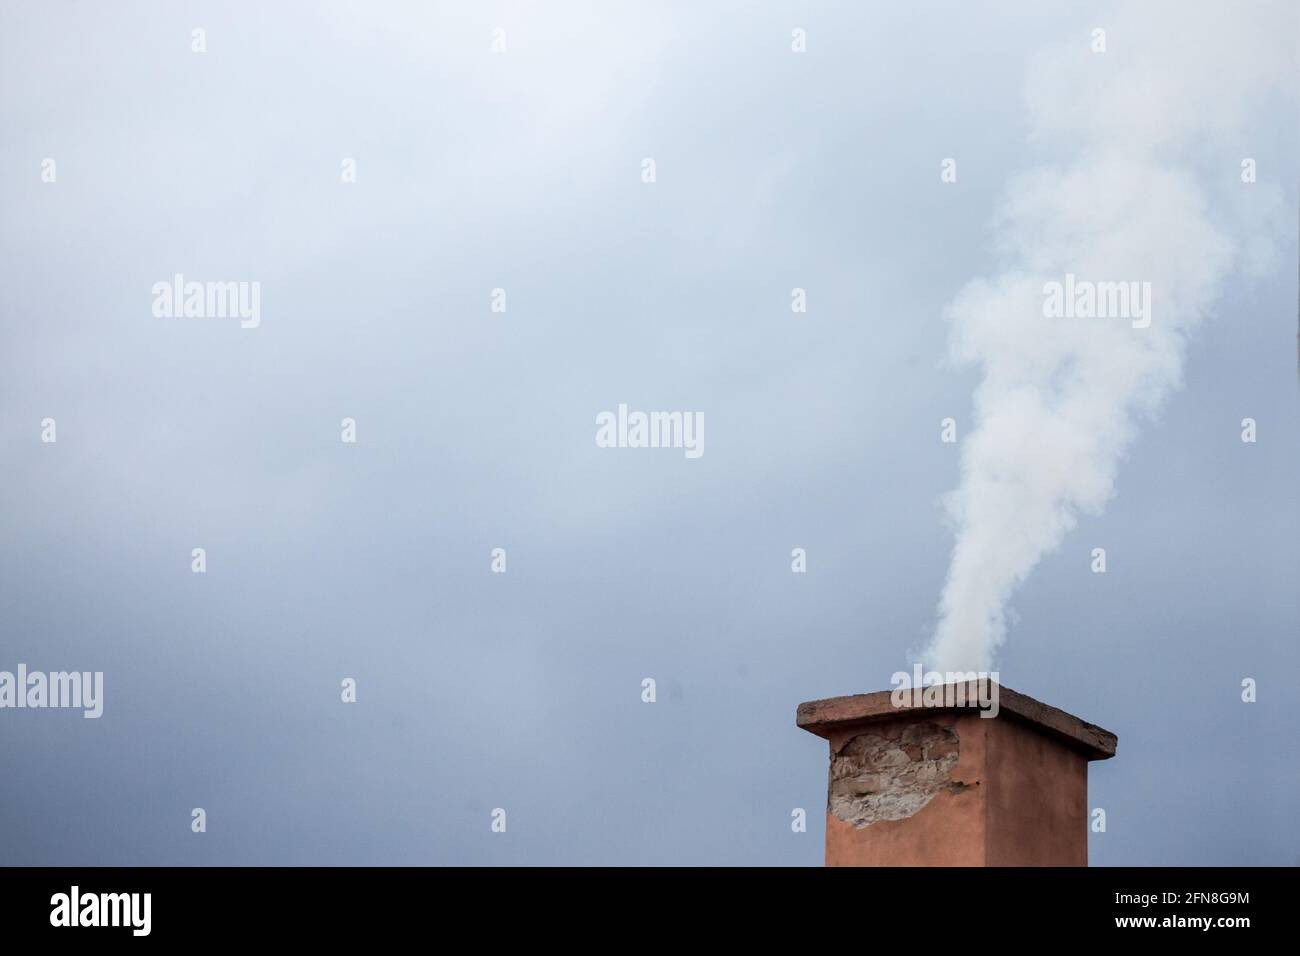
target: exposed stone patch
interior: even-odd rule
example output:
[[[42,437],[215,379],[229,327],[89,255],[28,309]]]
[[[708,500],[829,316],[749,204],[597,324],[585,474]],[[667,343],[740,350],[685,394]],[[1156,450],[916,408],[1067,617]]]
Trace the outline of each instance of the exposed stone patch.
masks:
[[[885,723],[850,738],[831,755],[828,808],[834,816],[857,827],[864,827],[878,821],[903,819],[914,815],[942,791],[962,791],[968,785],[951,780],[951,775],[958,762],[960,740],[951,730],[937,723],[925,721]]]

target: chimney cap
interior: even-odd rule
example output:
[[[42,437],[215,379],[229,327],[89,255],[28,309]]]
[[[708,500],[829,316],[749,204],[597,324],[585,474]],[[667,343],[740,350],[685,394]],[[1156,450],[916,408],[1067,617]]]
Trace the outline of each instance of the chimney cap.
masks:
[[[1083,753],[1088,760],[1108,759],[1116,754],[1117,738],[1114,733],[1002,685],[997,685],[999,716],[1004,713],[1031,725],[1036,729]],[[826,739],[846,725],[869,723],[905,715],[908,711],[917,710],[923,713],[969,711],[970,706],[913,707],[909,698],[900,706],[894,706],[892,690],[809,701],[798,705],[796,723],[801,728]],[[967,700],[975,700],[976,680],[967,683]]]

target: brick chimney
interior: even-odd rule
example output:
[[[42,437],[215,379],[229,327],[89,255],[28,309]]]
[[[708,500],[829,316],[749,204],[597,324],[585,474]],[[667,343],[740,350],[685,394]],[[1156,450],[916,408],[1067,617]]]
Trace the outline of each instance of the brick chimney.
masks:
[[[908,690],[900,696],[888,691],[808,702],[798,705],[796,725],[828,740],[830,752],[825,857],[826,866],[1087,866],[1087,762],[1114,756],[1117,736],[1056,708],[988,681],[943,685],[941,706],[921,706]],[[986,697],[997,693],[996,717],[980,716],[981,711],[959,702],[976,701],[979,686]],[[908,698],[895,707],[895,696]]]

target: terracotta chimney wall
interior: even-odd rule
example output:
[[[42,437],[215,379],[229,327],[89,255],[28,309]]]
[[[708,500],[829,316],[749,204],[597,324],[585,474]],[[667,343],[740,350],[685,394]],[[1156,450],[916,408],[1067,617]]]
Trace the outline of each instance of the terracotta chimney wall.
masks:
[[[970,706],[932,707],[896,706],[889,691],[803,703],[798,707],[797,725],[828,740],[830,752],[825,858],[827,866],[998,866],[1087,864],[1087,762],[1115,755],[1116,735],[1005,687],[997,686],[999,710],[991,719]],[[961,700],[978,700],[972,681]]]

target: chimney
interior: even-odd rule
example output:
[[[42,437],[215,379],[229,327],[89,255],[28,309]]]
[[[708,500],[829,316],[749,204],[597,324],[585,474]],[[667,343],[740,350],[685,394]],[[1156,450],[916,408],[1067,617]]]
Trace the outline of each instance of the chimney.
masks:
[[[926,688],[927,705],[910,689],[832,698],[799,704],[796,725],[828,740],[830,753],[825,858],[826,866],[1087,866],[1087,762],[1113,757],[1117,743],[1115,734],[986,679]],[[980,689],[997,707],[982,711],[971,705]]]

